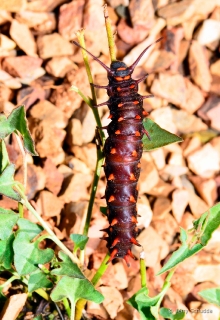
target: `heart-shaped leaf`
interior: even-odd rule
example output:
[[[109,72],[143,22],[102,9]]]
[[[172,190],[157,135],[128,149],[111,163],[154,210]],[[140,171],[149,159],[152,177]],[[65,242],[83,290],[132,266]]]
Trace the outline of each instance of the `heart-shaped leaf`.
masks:
[[[150,151],[164,146],[172,143],[179,142],[183,141],[182,138],[163,129],[153,121],[149,118],[145,118],[143,122],[143,123],[145,130],[149,133],[150,139],[145,135],[142,139],[143,145],[143,150],[146,151]]]
[[[79,234],[71,234],[70,237],[71,239],[74,243],[74,252],[76,252],[79,247],[80,250],[84,250],[85,246],[89,239],[87,236]]]
[[[65,298],[69,299],[71,303],[71,308],[73,314],[74,312],[76,303],[79,299],[83,299],[92,301],[96,303],[101,303],[104,299],[103,295],[95,289],[91,283],[86,279],[72,278],[64,275],[58,283],[54,289],[51,294],[51,299],[56,302],[60,301]],[[72,314],[70,319],[74,319],[74,315]]]
[[[0,116],[0,139],[3,139],[10,134],[15,131],[19,131],[23,138],[24,144],[24,148],[31,154],[35,156],[37,156],[38,155],[34,147],[34,143],[31,136],[27,125],[27,120],[26,118],[25,107],[22,105],[18,107],[12,110],[12,111],[8,118],[6,118],[6,116],[2,114]]]
[[[13,189],[14,181],[15,165],[13,164],[9,164],[4,170],[0,176],[0,194],[2,194],[17,201],[20,201],[21,199],[20,195]]]
[[[70,277],[77,278],[85,279],[85,277],[77,265],[78,264],[73,263],[71,260],[64,252],[60,251],[59,251],[58,255],[63,261],[64,262],[60,262],[60,268],[59,268],[52,270],[51,274],[53,275],[57,275],[62,276],[66,275]]]
[[[18,232],[15,239],[13,244],[14,254],[14,261],[16,269],[20,276],[21,275],[26,275],[31,273],[37,270],[38,268],[38,264],[43,264],[47,263],[51,261],[54,255],[54,251],[52,249],[48,248],[43,250],[39,248],[39,242],[38,240],[34,242],[30,242],[30,237],[28,234],[28,229],[27,232]]]

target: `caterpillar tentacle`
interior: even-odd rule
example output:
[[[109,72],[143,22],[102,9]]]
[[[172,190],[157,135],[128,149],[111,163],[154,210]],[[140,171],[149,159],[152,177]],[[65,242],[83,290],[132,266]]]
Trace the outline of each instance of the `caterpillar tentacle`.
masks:
[[[142,156],[143,148],[142,138],[145,133],[150,140],[150,136],[143,126],[143,120],[148,114],[143,108],[143,99],[153,97],[153,95],[141,96],[138,92],[138,84],[145,79],[147,75],[135,81],[131,76],[136,66],[151,44],[143,51],[133,64],[129,67],[124,63],[120,61],[112,61],[110,68],[105,65],[97,58],[85,49],[84,50],[106,69],[109,82],[108,86],[104,86],[92,85],[95,87],[107,89],[109,100],[96,106],[107,105],[110,111],[110,116],[111,122],[107,127],[108,135],[104,147],[105,162],[104,169],[107,181],[105,196],[107,204],[109,227],[103,230],[109,235],[103,239],[107,241],[107,247],[110,252],[110,257],[108,263],[117,258],[123,258],[129,266],[128,257],[135,258],[131,251],[132,244],[140,246],[136,238],[139,232],[137,225],[137,218],[138,216],[136,206],[138,195],[137,185],[141,169],[140,160]],[[161,41],[160,37],[155,43]],[[74,42],[79,48],[81,46]]]

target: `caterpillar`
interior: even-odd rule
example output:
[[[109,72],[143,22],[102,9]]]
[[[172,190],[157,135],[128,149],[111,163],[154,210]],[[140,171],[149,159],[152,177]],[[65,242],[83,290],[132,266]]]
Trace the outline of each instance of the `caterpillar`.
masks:
[[[101,238],[107,241],[107,247],[110,253],[110,257],[107,263],[111,262],[114,258],[123,258],[129,266],[129,256],[135,259],[131,251],[132,244],[140,246],[136,238],[138,234],[137,221],[137,210],[136,206],[138,195],[137,185],[141,168],[140,160],[142,155],[143,149],[142,137],[145,133],[150,139],[148,132],[144,128],[142,121],[148,114],[143,107],[143,99],[151,97],[154,95],[142,96],[138,93],[138,84],[146,79],[148,74],[138,80],[134,80],[131,76],[136,66],[149,47],[162,39],[160,38],[147,47],[143,51],[132,65],[128,67],[125,63],[117,60],[111,63],[110,68],[101,61],[86,49],[80,46],[77,42],[73,41],[74,44],[84,50],[107,71],[107,75],[109,82],[108,86],[93,85],[94,87],[106,89],[109,97],[109,100],[96,106],[107,105],[110,111],[110,115],[111,123],[102,129],[107,129],[108,135],[104,147],[105,162],[104,167],[107,183],[105,194],[107,205],[107,211],[109,224],[108,228],[101,230],[106,232],[109,236]]]

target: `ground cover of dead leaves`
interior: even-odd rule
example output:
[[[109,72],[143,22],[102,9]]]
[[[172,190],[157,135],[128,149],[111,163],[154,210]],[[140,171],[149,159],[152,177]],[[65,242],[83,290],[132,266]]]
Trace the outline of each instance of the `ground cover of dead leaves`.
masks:
[[[150,112],[150,117],[161,126],[171,132],[185,137],[183,143],[168,146],[143,155],[139,192],[138,210],[141,217],[138,224],[142,231],[138,239],[145,248],[148,283],[152,295],[157,293],[164,281],[163,276],[155,277],[162,264],[178,246],[180,226],[186,229],[190,228],[193,221],[220,199],[219,189],[220,185],[220,53],[219,49],[220,29],[220,0],[184,0],[180,1],[158,0],[108,0],[108,9],[114,30],[117,30],[116,41],[119,59],[123,59],[129,66],[144,48],[162,35],[164,40],[148,50],[135,72],[135,78],[150,72],[147,82],[140,84],[140,94],[153,93],[155,97],[144,101],[144,108]],[[92,112],[75,92],[69,90],[73,83],[86,95],[90,94],[88,82],[80,51],[70,42],[75,38],[75,32],[82,27],[86,29],[86,40],[88,49],[106,63],[110,63],[103,15],[102,0],[80,0],[76,1],[54,0],[35,1],[9,0],[0,2],[0,111],[7,115],[22,102],[26,107],[29,124],[39,158],[28,157],[28,179],[27,194],[32,204],[48,223],[57,235],[71,249],[70,233],[80,233],[83,229],[96,157],[96,148],[94,141],[95,123]],[[188,313],[185,319],[218,319],[220,312],[218,308],[208,304],[196,294],[200,289],[220,286],[220,231],[217,230],[206,249],[189,259],[178,268],[172,280],[172,285],[164,299],[163,305],[172,309],[213,309],[212,318],[204,318],[204,314]],[[133,261],[129,269],[120,261],[110,267],[102,279],[101,291],[106,298],[102,306],[88,303],[88,313],[107,319],[138,319],[138,314],[123,302],[140,289],[139,262]],[[97,269],[106,253],[105,243],[98,239],[104,234],[99,230],[107,225],[106,219],[100,212],[99,207],[105,205],[105,201],[100,199],[105,190],[105,181],[103,173],[98,189],[89,235],[90,239],[87,247],[86,258],[92,268]],[[22,179],[21,156],[16,142],[13,138],[8,145],[8,152],[17,169],[16,179]],[[95,83],[103,85],[107,83],[105,71],[96,62],[90,61]],[[17,209],[16,203],[3,197],[0,201],[0,207]],[[108,107],[100,107],[103,126],[108,124]],[[97,90],[99,103],[107,100],[106,90]],[[27,211],[25,216],[35,220]]]

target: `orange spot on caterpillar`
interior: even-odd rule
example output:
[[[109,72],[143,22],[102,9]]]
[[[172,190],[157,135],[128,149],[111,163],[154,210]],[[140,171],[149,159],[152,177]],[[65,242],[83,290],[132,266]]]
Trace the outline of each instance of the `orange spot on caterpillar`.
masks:
[[[119,108],[123,106],[123,103],[121,103],[119,104],[118,105]]]
[[[112,148],[110,152],[111,154],[115,154],[116,153],[116,149],[114,148]]]
[[[108,119],[110,119],[114,116],[110,114],[108,117]]]
[[[137,234],[139,230],[138,227],[134,227],[136,228],[134,229]]]
[[[148,116],[150,114],[148,112],[144,110],[142,113],[144,116]]]
[[[137,101],[133,101],[134,106],[135,105],[139,104],[139,101],[135,100]]]
[[[138,222],[135,216],[132,216],[131,220],[133,223],[137,223]]]
[[[129,201],[135,203],[136,203],[136,201],[134,197],[132,196],[130,196]]]
[[[117,239],[114,239],[113,244],[112,242],[111,248],[117,245],[118,243],[119,242],[120,242],[119,238],[115,238]]]
[[[118,122],[120,122],[124,120],[123,116],[122,118],[121,116],[118,120]]]
[[[118,223],[118,220],[116,218],[112,220],[111,225],[112,226],[113,226]]]
[[[136,131],[135,134],[135,136],[141,136],[140,132],[138,131]]]
[[[138,186],[136,186],[136,190],[138,191]]]
[[[117,91],[121,91],[121,88],[119,87],[117,87]]]
[[[137,120],[141,119],[141,116],[140,115],[136,115],[135,118],[135,119],[139,119]]]
[[[124,77],[124,80],[128,80],[132,77],[129,75],[128,75]]]
[[[134,85],[130,85],[129,88],[132,89],[136,86],[133,84]]]
[[[115,80],[119,81],[123,81],[123,78],[121,77],[114,77]]]
[[[121,134],[121,132],[122,131],[119,130],[115,131],[115,134]]]
[[[141,168],[141,164],[140,161],[137,165],[137,168]]]
[[[137,151],[135,149],[132,153],[132,156],[137,157]]]
[[[110,174],[108,178],[108,180],[114,180],[114,175],[112,174]]]
[[[111,195],[108,201],[109,202],[113,202],[115,199],[116,198],[112,195]]]
[[[130,176],[130,180],[135,181],[136,181],[136,179],[133,173],[131,173]]]
[[[118,70],[116,71],[125,70],[127,69],[125,67],[121,67],[116,69]]]

